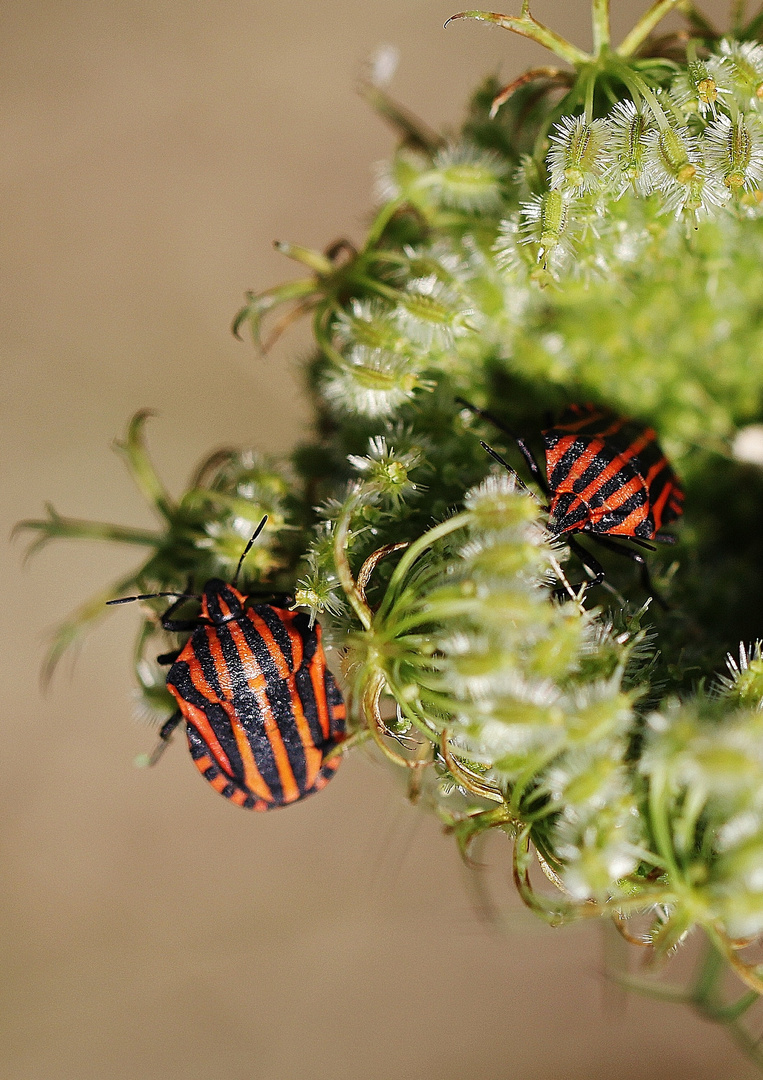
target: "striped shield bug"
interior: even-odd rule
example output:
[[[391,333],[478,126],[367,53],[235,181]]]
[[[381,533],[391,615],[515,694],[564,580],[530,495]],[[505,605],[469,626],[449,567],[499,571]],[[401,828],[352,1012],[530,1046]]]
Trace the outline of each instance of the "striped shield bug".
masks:
[[[307,614],[266,603],[248,604],[248,598],[235,587],[243,560],[266,522],[264,517],[241,557],[232,585],[216,578],[207,581],[201,595],[161,593],[122,598],[109,603],[116,604],[168,595],[177,598],[160,619],[165,631],[192,634],[180,652],[158,656],[158,662],[171,664],[166,683],[179,707],[160,729],[160,742],[149,763],[155,763],[179,723],[184,720],[191,756],[197,768],[216,791],[243,808],[262,811],[293,803],[323,788],[338,768],[340,755],[328,756],[344,739],[345,708],[340,690],[326,664],[319,624],[310,625]],[[190,599],[201,600],[201,614],[191,621],[173,618],[177,610]]]
[[[644,588],[664,607],[665,603],[653,588],[645,559],[639,552],[620,544],[621,539],[653,552],[653,542],[673,543],[675,538],[659,531],[682,514],[683,493],[677,478],[660,447],[654,429],[593,404],[571,404],[554,424],[543,430],[545,475],[528,444],[489,413],[459,398],[457,402],[495,425],[515,441],[536,483],[548,498],[548,529],[553,538],[563,537],[592,575],[591,585],[604,579],[603,566],[573,538],[582,533],[609,550],[627,556],[639,565]],[[507,470],[514,471],[498,453],[483,442],[483,447]]]

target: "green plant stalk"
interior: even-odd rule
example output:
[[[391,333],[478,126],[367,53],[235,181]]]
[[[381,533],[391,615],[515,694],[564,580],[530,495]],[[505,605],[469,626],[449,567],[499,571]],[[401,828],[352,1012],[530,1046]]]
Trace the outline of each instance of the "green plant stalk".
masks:
[[[657,0],[650,9],[643,15],[621,43],[616,50],[618,56],[626,58],[634,55],[655,27],[669,12],[678,6],[680,0]]]
[[[592,0],[593,47],[593,54],[597,59],[610,46],[610,0]]]
[[[346,553],[352,508],[342,516],[336,527],[334,543],[334,552],[337,571],[341,585],[363,628],[367,631],[371,628],[373,617],[371,610],[358,588],[352,575]]]
[[[731,16],[730,20],[733,33],[736,35],[744,28],[744,22],[746,6],[746,0],[732,0],[731,5]]]
[[[377,617],[382,619],[386,617],[391,607],[397,598],[397,593],[406,575],[418,558],[437,541],[465,526],[471,519],[471,515],[467,513],[461,513],[445,520],[425,533],[406,549],[394,570],[383,600],[378,610]]]
[[[522,12],[521,16],[508,16],[493,12],[474,10],[460,12],[450,17],[445,24],[446,28],[451,22],[465,18],[470,18],[493,23],[532,40],[553,52],[562,59],[573,65],[585,63],[591,59],[590,55],[581,50],[558,34],[534,19],[530,13],[528,0],[523,0]]]
[[[49,521],[27,520],[19,522],[14,528],[14,532],[25,529],[43,533],[32,546],[32,551],[51,540],[60,538],[75,539],[85,539],[156,548],[162,547],[162,535],[150,530],[141,529],[60,516],[52,511]]]

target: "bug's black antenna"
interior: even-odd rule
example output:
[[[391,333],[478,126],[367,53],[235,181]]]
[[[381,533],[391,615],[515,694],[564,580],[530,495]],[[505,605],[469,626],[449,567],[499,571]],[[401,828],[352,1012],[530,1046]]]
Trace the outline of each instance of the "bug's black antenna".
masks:
[[[238,579],[245,557],[249,552],[257,538],[263,529],[268,519],[268,515],[264,515],[248,542],[239,560],[235,574],[232,583],[233,587],[236,587]]]
[[[538,463],[532,451],[523,438],[519,436],[489,412],[477,407],[461,397],[456,397],[455,401],[476,415],[489,421],[499,430],[513,439],[525,460],[534,480],[546,495],[550,495],[548,484]],[[495,457],[494,451],[485,448]]]
[[[512,466],[510,466],[506,460],[486,442],[480,440],[480,444],[486,452],[506,470],[510,474],[521,489],[527,491],[527,486]]]
[[[159,592],[151,594],[143,594],[115,599],[106,602],[107,606],[123,604],[130,602],[139,601],[162,597],[171,597],[189,599],[201,600],[200,595],[175,592]]]

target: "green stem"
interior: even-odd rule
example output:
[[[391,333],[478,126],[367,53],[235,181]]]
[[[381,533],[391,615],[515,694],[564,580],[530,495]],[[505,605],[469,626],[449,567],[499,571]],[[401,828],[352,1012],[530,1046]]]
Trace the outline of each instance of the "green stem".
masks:
[[[731,1037],[746,1056],[760,1068],[763,1069],[763,1051],[760,1044],[760,1036],[753,1036],[737,1021],[730,1021],[725,1023],[725,1025]]]
[[[470,18],[493,23],[534,41],[553,52],[562,59],[574,66],[580,65],[590,61],[592,57],[535,19],[529,12],[529,3],[524,0],[521,16],[507,16],[499,13],[477,10],[459,12],[446,21],[445,27],[455,20]]]
[[[362,80],[359,87],[359,93],[378,115],[390,125],[402,139],[402,144],[432,154],[446,142],[438,133],[431,129],[417,116],[394,100],[380,87],[368,80]]]
[[[261,324],[265,315],[274,308],[293,300],[304,302],[294,309],[298,312],[309,309],[309,299],[318,292],[318,283],[315,277],[288,282],[259,294],[251,292],[246,293],[247,303],[236,315],[231,326],[231,333],[241,341],[240,330],[243,324],[248,320],[255,348],[262,348],[260,337]]]
[[[698,788],[687,792],[681,812],[674,824],[675,846],[683,857],[689,857],[694,847],[697,823],[707,801],[704,791]]]
[[[123,595],[129,589],[135,587],[136,577],[135,573],[130,573],[99,592],[83,604],[63,623],[56,629],[51,645],[46,655],[42,671],[42,684],[47,685],[63,655],[87,629],[89,625],[108,614],[112,609],[106,607],[108,601]]]
[[[703,957],[697,977],[691,990],[691,999],[696,1005],[709,1003],[718,997],[717,989],[719,980],[725,972],[726,966],[723,957],[709,938],[705,936]]]
[[[593,53],[597,58],[610,46],[610,7],[609,0],[592,0],[593,42]]]
[[[529,763],[512,786],[510,806],[516,818],[526,819],[521,806],[528,784],[560,753],[560,747],[557,746],[552,749],[538,753],[530,759]]]
[[[713,39],[717,39],[722,36],[703,14],[699,11],[691,0],[679,0],[677,7],[688,21],[693,32],[703,37]]]
[[[756,14],[744,30],[743,34],[744,38],[749,39],[757,37],[760,32],[763,28],[763,9],[757,14]]]
[[[405,204],[405,199],[399,198],[386,203],[380,210],[371,224],[363,250],[365,252],[369,252],[381,238],[387,226],[393,217]]]
[[[48,521],[38,520],[27,520],[19,522],[14,528],[14,532],[25,529],[38,531],[43,534],[32,546],[31,551],[35,551],[51,540],[59,538],[102,540],[158,548],[163,544],[163,536],[152,531],[59,516],[51,509],[51,516]]]
[[[400,302],[404,298],[405,294],[398,290],[364,274],[354,274],[352,278],[353,282],[363,286],[372,292],[374,292],[396,303]]]
[[[662,984],[633,976],[613,972],[611,976],[619,986],[626,990],[662,1001],[666,1001],[675,1004],[690,1004],[688,994],[682,987]]]
[[[337,757],[343,755],[348,751],[356,746],[368,741],[371,737],[371,733],[368,729],[364,728],[354,732],[327,752],[323,758],[323,764]]]
[[[733,34],[738,35],[742,29],[744,22],[746,4],[746,0],[732,0],[730,18]]]
[[[334,556],[337,573],[341,585],[349,601],[365,630],[370,630],[373,619],[371,610],[358,589],[352,575],[347,557],[346,549],[349,533],[350,519],[354,508],[352,505],[342,516],[337,523],[334,540]]]
[[[667,785],[661,772],[655,772],[650,779],[649,790],[649,816],[658,854],[664,859],[667,870],[672,879],[674,887],[681,881],[681,874],[676,860],[671,833],[665,808],[665,801],[667,797]]]
[[[759,1037],[753,1037],[739,1021],[740,1017],[761,998],[753,989],[730,1005],[722,1005],[722,981],[727,970],[727,965],[722,954],[709,935],[706,940],[703,959],[698,976],[689,996],[689,1002],[698,1013],[705,1018],[723,1025],[740,1048],[749,1058],[759,1066],[763,1066],[763,1054]]]
[[[381,619],[385,617],[394,601],[396,592],[405,576],[418,557],[438,540],[463,527],[472,519],[472,515],[466,511],[450,518],[426,532],[407,548],[392,574],[384,597],[377,613],[377,618]]]
[[[395,621],[391,628],[394,639],[400,643],[413,630],[418,627],[444,622],[451,619],[467,616],[473,614],[475,606],[474,599],[469,597],[462,600],[456,600],[439,603],[427,603],[418,610],[410,613]]]
[[[677,6],[680,0],[657,0],[652,6],[639,20],[617,49],[617,55],[625,58],[633,55],[640,47],[658,23]]]
[[[622,81],[628,89],[636,105],[638,106],[640,96],[644,98],[652,112],[661,132],[666,130],[671,126],[656,96],[643,78],[628,65],[621,62],[613,56],[612,70]]]
[[[410,703],[406,702],[400,688],[394,680],[387,677],[387,688],[394,698],[405,718],[423,735],[434,745],[439,745],[439,734],[432,730],[425,720],[412,709]]]
[[[539,127],[535,140],[532,153],[532,157],[544,168],[543,164],[548,147],[547,138],[549,130],[562,116],[574,113],[581,99],[580,92],[580,79],[577,79],[567,94],[562,97],[545,117]]]
[[[590,70],[586,84],[584,112],[586,124],[591,124],[594,118],[593,115],[594,93],[596,84],[596,75],[594,70]]]
[[[335,365],[340,368],[345,368],[346,364],[345,356],[331,343],[328,327],[328,323],[332,314],[332,309],[323,307],[316,310],[313,320],[313,331],[316,343],[325,356]]]
[[[297,245],[286,242],[274,241],[273,246],[278,252],[295,261],[310,268],[320,277],[329,277],[336,268],[329,258],[322,253]]]

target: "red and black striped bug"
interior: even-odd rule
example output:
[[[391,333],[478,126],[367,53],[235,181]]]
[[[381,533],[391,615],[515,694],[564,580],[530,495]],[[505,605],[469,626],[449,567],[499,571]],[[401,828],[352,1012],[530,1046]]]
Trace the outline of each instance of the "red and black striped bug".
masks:
[[[490,414],[459,398],[457,402],[491,422],[515,441],[535,481],[548,498],[548,529],[553,537],[563,537],[593,575],[591,585],[601,582],[605,573],[600,563],[574,540],[574,534],[585,534],[608,549],[629,557],[640,566],[643,587],[665,607],[664,601],[653,588],[644,556],[617,542],[623,539],[653,552],[653,542],[673,543],[675,538],[659,531],[682,514],[683,493],[675,474],[659,446],[654,429],[595,405],[571,405],[553,425],[543,431],[546,470],[545,477],[528,444]],[[504,467],[513,471],[504,459],[484,442],[483,447]]]
[[[161,728],[159,745],[150,762],[156,761],[178,724],[184,719],[189,749],[195,765],[214,789],[240,807],[262,811],[292,803],[324,788],[339,766],[340,755],[325,759],[344,739],[345,708],[342,695],[326,663],[319,624],[310,625],[307,614],[268,604],[247,605],[247,597],[235,588],[242,562],[265,523],[264,517],[242,556],[232,585],[214,577],[205,584],[202,597],[173,593],[146,594],[109,602],[115,604],[162,596],[177,597],[160,621],[166,632],[192,632],[189,640],[179,652],[158,657],[159,663],[171,663],[166,683],[179,707]],[[189,599],[201,600],[201,614],[193,620],[174,619],[175,612]]]

